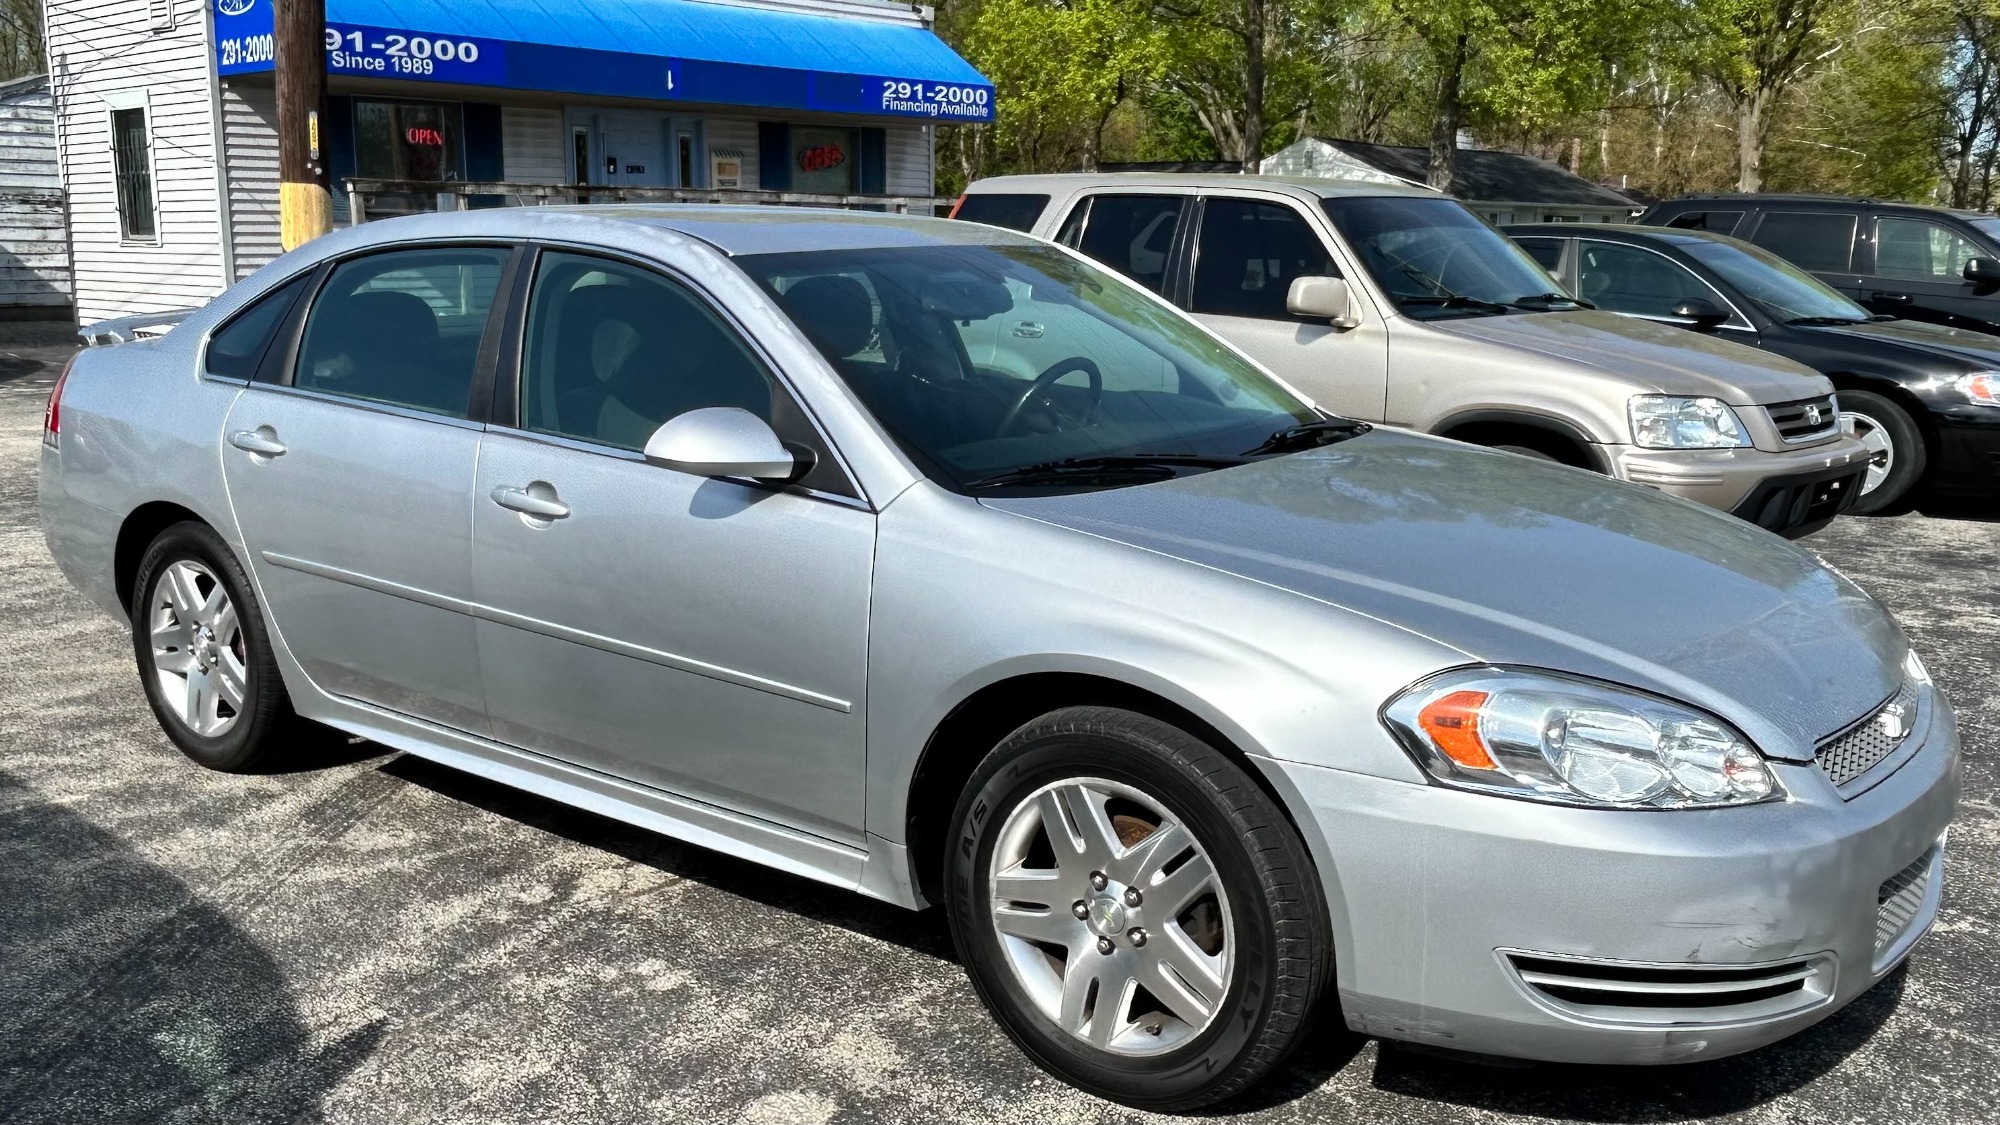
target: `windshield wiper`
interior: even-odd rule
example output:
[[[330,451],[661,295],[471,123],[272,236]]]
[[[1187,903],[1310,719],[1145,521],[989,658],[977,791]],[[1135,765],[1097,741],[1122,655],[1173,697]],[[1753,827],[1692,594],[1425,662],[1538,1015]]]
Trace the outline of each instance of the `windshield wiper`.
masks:
[[[1457,294],[1439,294],[1441,295],[1403,296],[1397,298],[1399,304],[1404,306],[1413,305],[1435,306],[1445,308],[1459,308],[1472,309],[1492,313],[1504,313],[1511,307],[1508,305]]]
[[[1848,325],[1867,323],[1870,318],[1860,318],[1825,316],[1807,316],[1788,319],[1786,323],[1791,326],[1825,326]]]
[[[1559,293],[1551,292],[1520,297],[1506,304],[1512,307],[1534,311],[1544,311],[1562,307],[1592,309],[1597,308],[1594,304]]]
[[[1331,444],[1367,433],[1372,428],[1368,423],[1342,418],[1330,418],[1286,428],[1274,432],[1263,443],[1245,452],[1244,457],[1295,452]]]
[[[1178,476],[1182,470],[1209,470],[1234,467],[1245,463],[1241,457],[1164,453],[1140,453],[1134,454],[1075,457],[1029,465],[976,479],[964,485],[967,490],[1002,486],[1057,483],[1096,477],[1134,477],[1163,480]]]

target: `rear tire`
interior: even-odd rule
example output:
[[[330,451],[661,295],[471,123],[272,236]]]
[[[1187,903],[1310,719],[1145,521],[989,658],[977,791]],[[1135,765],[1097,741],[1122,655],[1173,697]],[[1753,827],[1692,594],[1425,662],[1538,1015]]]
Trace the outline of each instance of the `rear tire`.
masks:
[[[1227,756],[1183,731],[1144,715],[1099,706],[1057,710],[1020,728],[991,752],[971,777],[955,811],[947,871],[947,910],[958,950],[977,993],[1010,1036],[1041,1068],[1087,1091],[1138,1108],[1167,1112],[1193,1110],[1237,1094],[1268,1074],[1305,1036],[1331,969],[1331,933],[1319,878],[1303,842],[1273,800]]]
[[[187,520],[169,527],[154,540],[141,559],[130,604],[134,651],[147,700],[167,737],[189,758],[213,770],[247,773],[266,763],[273,747],[294,720],[253,587],[229,546],[207,525]]]
[[[1883,512],[1897,505],[1921,479],[1928,457],[1920,430],[1906,411],[1888,398],[1870,392],[1841,390],[1838,394],[1842,419],[1853,423],[1856,434],[1870,450],[1870,465],[1863,477],[1861,494],[1849,509],[1849,514],[1863,515]]]

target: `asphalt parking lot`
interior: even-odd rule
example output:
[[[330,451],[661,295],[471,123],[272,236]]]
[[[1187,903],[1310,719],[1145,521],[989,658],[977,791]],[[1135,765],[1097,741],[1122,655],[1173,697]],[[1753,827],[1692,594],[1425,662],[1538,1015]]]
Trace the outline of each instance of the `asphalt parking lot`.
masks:
[[[291,772],[236,778],[199,770],[170,747],[143,704],[125,631],[74,594],[47,558],[34,508],[40,412],[62,350],[0,341],[0,737],[0,1122],[181,1122],[1124,1121],[1142,1117],[1071,1090],[1028,1065],[979,1007],[952,956],[944,923],[656,837],[365,744],[330,736],[304,745]],[[2000,504],[1840,521],[1807,545],[1890,604],[1960,711],[1969,762],[1966,801],[1953,833],[1944,917],[1905,971],[1810,1032],[1750,1056],[1671,1069],[1494,1068],[1420,1054],[1324,1029],[1272,1083],[1222,1114],[1258,1121],[1963,1122],[1988,1120],[2000,1095],[2000,1047],[1995,718],[2000,712]]]

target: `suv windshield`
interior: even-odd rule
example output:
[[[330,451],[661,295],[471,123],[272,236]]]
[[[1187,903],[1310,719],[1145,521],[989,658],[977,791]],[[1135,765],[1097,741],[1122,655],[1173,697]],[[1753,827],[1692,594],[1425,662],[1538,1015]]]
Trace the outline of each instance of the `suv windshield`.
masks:
[[[1334,440],[1365,427],[1330,420],[1195,325],[1118,277],[1052,246],[1024,242],[831,250],[746,256],[735,260],[784,309],[896,441],[931,478],[954,490],[976,492],[1002,488],[1069,491],[1146,483]]]
[[[1679,248],[1729,282],[1771,317],[1783,322],[1867,321],[1871,315],[1867,310],[1769,251],[1732,239],[1704,240],[1683,242]]]
[[[1437,197],[1331,197],[1323,202],[1328,215],[1366,269],[1406,315],[1425,319],[1505,313],[1514,310],[1536,312],[1576,308],[1578,304],[1561,294],[1561,287],[1516,245],[1454,201]]]

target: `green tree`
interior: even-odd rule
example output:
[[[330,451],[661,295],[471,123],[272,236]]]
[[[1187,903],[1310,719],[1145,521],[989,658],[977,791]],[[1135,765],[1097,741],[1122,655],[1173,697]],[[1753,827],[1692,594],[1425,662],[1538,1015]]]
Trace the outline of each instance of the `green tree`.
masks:
[[[1101,156],[1106,124],[1121,103],[1161,77],[1166,67],[1164,32],[1148,18],[1143,0],[986,0],[973,20],[965,43],[970,60],[995,83],[997,119],[994,130],[998,143],[1018,171],[1048,171],[1080,165],[1094,171]]]

